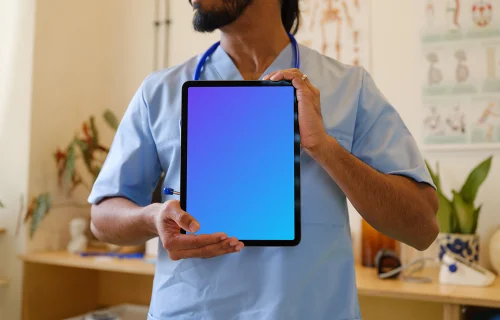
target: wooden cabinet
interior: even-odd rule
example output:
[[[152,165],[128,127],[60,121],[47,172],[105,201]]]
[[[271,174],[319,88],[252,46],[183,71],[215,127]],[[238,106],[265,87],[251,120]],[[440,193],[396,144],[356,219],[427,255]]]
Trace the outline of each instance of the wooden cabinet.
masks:
[[[23,301],[23,320],[48,320],[70,318],[103,307],[126,303],[149,305],[151,294],[155,265],[143,260],[126,260],[83,257],[62,252],[28,254],[21,257],[24,262]],[[425,275],[434,279],[432,283],[413,283],[396,280],[381,280],[377,278],[375,269],[356,266],[356,280],[363,320],[394,319],[459,320],[461,316],[461,306],[468,305],[500,308],[500,280],[496,281],[493,286],[485,288],[464,287],[438,284],[438,269],[425,269]]]

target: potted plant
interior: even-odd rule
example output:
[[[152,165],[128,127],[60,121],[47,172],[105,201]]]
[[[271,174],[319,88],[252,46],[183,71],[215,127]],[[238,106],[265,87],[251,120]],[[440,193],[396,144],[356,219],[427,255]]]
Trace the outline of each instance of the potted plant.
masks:
[[[437,213],[437,217],[440,229],[437,241],[439,245],[439,259],[449,250],[452,254],[459,255],[471,262],[477,263],[479,259],[480,238],[476,231],[482,206],[475,204],[476,197],[479,189],[489,173],[493,157],[489,157],[474,168],[470,173],[459,191],[451,189],[451,197],[447,197],[442,190],[439,168],[439,163],[436,164],[436,171],[434,172],[426,160],[426,164],[433,181],[436,186],[439,200],[439,208]]]
[[[95,124],[95,119],[93,115],[88,120],[83,122],[80,133],[76,134],[69,142],[65,149],[57,148],[54,154],[55,163],[57,167],[58,171],[59,186],[64,193],[67,199],[77,187],[85,187],[90,193],[91,187],[89,179],[93,185],[99,173],[104,160],[110,150],[101,144],[98,130]],[[63,207],[90,207],[88,203],[62,202],[53,202],[53,196],[49,193],[42,193],[32,198],[25,216],[24,221],[26,223],[30,222],[30,229],[29,234],[32,239],[42,221],[50,211],[52,209]],[[114,114],[110,111],[106,110],[103,115],[104,120],[115,132],[118,126],[118,121]]]

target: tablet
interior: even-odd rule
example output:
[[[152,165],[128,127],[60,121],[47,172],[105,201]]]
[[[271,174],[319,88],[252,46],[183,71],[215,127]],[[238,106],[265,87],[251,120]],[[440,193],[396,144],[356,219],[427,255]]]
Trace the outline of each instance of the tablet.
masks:
[[[182,208],[200,222],[200,229],[196,234],[208,234],[223,232],[242,241],[246,246],[294,246],[299,244],[301,235],[300,220],[300,142],[297,101],[295,89],[290,82],[254,81],[189,81],[184,83],[182,91],[180,204]]]

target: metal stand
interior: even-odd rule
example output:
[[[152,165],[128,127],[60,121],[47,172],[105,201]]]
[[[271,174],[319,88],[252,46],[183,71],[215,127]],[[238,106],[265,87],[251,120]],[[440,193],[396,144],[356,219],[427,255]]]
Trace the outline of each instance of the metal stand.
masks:
[[[169,34],[171,21],[170,18],[170,0],[155,0],[155,15],[153,23],[154,29],[154,42],[153,65],[153,72],[168,67],[168,56]]]

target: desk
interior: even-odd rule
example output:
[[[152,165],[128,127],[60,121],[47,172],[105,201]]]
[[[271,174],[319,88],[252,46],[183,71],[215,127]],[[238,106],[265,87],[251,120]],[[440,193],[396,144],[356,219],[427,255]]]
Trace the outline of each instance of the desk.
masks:
[[[7,287],[8,285],[8,279],[6,278],[4,278],[0,276],[0,288]],[[6,229],[4,228],[0,228],[0,235],[4,234],[5,232],[6,234]]]
[[[1,278],[0,276],[0,288],[5,287],[9,286],[8,285],[8,280],[5,278]]]
[[[31,320],[60,319],[85,313],[94,309],[122,303],[130,303],[148,305],[151,296],[152,282],[155,268],[153,264],[140,260],[123,260],[115,259],[103,261],[90,257],[82,257],[64,252],[53,252],[49,253],[34,253],[21,256],[24,263],[23,302],[23,320]],[[421,284],[404,282],[397,280],[379,280],[374,269],[356,266],[356,278],[362,313],[365,306],[369,308],[366,298],[376,298],[395,299],[407,303],[424,302],[439,306],[443,316],[439,319],[450,320],[460,320],[460,305],[468,305],[500,308],[500,278],[492,286],[484,288],[465,287],[438,284],[438,269],[427,269],[425,273],[433,279],[432,283]],[[395,312],[397,308],[394,303],[390,309]],[[367,317],[363,316],[363,320],[377,317],[373,316]]]

